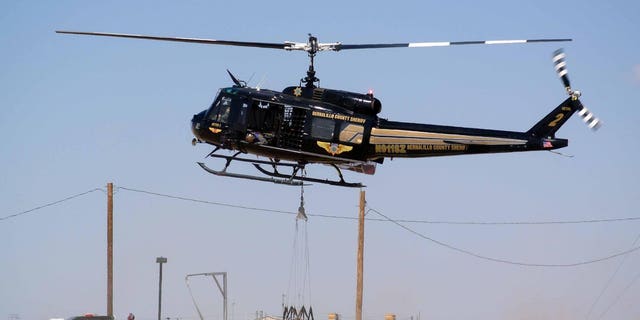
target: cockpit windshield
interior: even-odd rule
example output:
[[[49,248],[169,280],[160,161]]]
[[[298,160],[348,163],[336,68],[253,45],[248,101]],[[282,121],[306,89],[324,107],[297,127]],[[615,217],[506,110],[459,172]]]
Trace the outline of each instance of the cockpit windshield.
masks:
[[[207,116],[209,120],[217,122],[225,123],[229,120],[229,116],[232,102],[231,98],[227,96],[221,95],[213,104]]]

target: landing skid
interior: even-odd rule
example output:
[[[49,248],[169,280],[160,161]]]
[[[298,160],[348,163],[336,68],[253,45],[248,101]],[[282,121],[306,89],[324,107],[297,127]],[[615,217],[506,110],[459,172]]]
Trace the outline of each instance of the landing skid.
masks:
[[[272,177],[283,178],[287,178],[300,181],[311,182],[316,183],[320,183],[337,186],[348,187],[352,187],[359,188],[365,186],[360,183],[351,183],[344,181],[343,177],[339,168],[334,165],[332,165],[338,172],[340,179],[341,180],[337,181],[326,179],[313,178],[302,176],[296,176],[298,175],[290,176],[279,173],[275,170],[271,172],[265,169],[258,164],[253,164],[260,172],[264,174]]]
[[[220,171],[214,170],[208,167],[202,162],[198,162],[197,164],[209,173],[219,176],[247,179],[250,180],[269,182],[288,185],[299,186],[304,183],[300,181],[292,181],[288,179],[280,179],[264,177],[250,175],[240,174],[228,172],[225,170]]]
[[[340,180],[335,180],[307,177],[303,174],[305,165],[304,163],[297,163],[268,160],[250,159],[238,157],[242,152],[238,152],[230,156],[214,154],[218,149],[217,148],[207,155],[207,157],[220,158],[227,160],[223,170],[215,170],[208,167],[202,162],[198,162],[199,166],[209,173],[219,176],[247,179],[250,180],[268,182],[287,185],[300,186],[306,182],[315,183],[319,183],[337,186],[359,188],[365,186],[360,183],[351,183],[345,181],[341,171],[336,165],[329,164],[335,168]],[[233,160],[238,161],[251,163],[258,171],[267,177],[229,172],[227,170]],[[278,172],[278,168],[292,168],[292,174],[286,174]],[[262,165],[267,165],[273,168],[272,170],[265,169]]]

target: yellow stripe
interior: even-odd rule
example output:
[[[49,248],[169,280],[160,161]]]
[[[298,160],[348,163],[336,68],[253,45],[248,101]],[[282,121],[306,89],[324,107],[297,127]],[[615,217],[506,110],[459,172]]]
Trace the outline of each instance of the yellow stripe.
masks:
[[[360,125],[349,124],[340,132],[339,136],[339,140],[343,142],[347,142],[357,144],[361,144],[363,137],[364,127]]]
[[[404,130],[386,129],[372,128],[370,143],[375,144],[447,144],[447,142],[456,142],[462,144],[499,145],[525,144],[527,140],[489,137],[454,134],[447,134]]]

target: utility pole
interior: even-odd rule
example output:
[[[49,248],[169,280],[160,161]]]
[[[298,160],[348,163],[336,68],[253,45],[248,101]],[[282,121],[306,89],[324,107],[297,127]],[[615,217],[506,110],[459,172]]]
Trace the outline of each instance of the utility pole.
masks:
[[[107,316],[113,319],[113,183],[107,183],[107,270]]]
[[[161,320],[161,310],[162,290],[162,265],[167,262],[167,258],[165,257],[157,257],[156,261],[159,265],[159,293],[158,312],[158,320]]]
[[[358,233],[358,237],[357,260],[357,289],[356,296],[356,320],[362,320],[362,311],[363,289],[363,265],[364,243],[364,227],[365,205],[366,204],[365,197],[365,191],[361,189],[360,194],[359,214]]]

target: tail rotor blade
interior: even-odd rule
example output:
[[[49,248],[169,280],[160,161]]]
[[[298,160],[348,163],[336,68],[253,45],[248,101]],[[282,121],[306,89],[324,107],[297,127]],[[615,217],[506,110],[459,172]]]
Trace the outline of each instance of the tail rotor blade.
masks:
[[[565,87],[570,89],[570,82],[568,76],[568,71],[566,67],[566,56],[562,49],[554,51],[553,60],[555,68],[558,75],[562,81]]]
[[[589,128],[595,131],[596,131],[601,127],[602,123],[599,118],[595,117],[592,112],[587,109],[587,108],[583,106],[583,107],[579,112],[578,110],[578,114]]]

